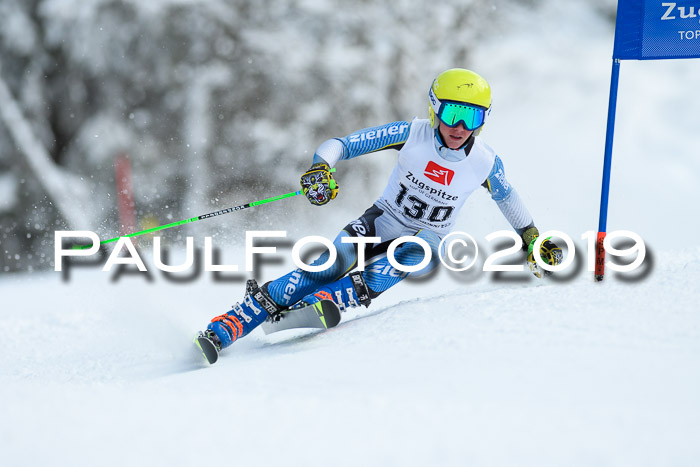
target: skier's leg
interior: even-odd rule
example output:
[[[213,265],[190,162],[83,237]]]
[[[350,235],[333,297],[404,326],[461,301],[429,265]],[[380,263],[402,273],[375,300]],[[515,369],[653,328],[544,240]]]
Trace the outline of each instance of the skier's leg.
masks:
[[[331,268],[325,271],[311,273],[298,269],[265,285],[272,299],[279,304],[288,307],[295,305],[304,297],[320,288],[341,278],[356,266],[358,255],[357,246],[349,243],[343,243],[342,239],[349,237],[369,237],[384,236],[392,238],[392,232],[381,226],[388,225],[386,220],[382,220],[384,212],[380,207],[374,205],[369,208],[358,218],[348,223],[338,235],[333,243],[338,256]],[[366,249],[366,259],[386,250],[386,246],[382,244],[377,244]],[[323,264],[327,261],[329,253],[325,253],[313,263],[314,266]]]
[[[285,307],[289,307],[295,304],[302,298],[325,284],[332,282],[343,276],[355,266],[357,258],[355,247],[351,244],[342,242],[342,238],[351,236],[343,229],[336,237],[333,244],[337,252],[336,261],[327,269],[323,271],[311,272],[297,269],[273,281],[269,282],[265,286],[271,297],[275,302]],[[330,252],[325,252],[313,262],[311,266],[317,266],[327,263]]]
[[[408,273],[400,271],[393,267],[389,262],[388,257],[384,257],[371,264],[363,274],[364,279],[371,292],[373,298],[392,287],[411,274],[423,274],[435,268],[438,263],[438,251],[441,239],[435,232],[428,230],[421,230],[415,234],[415,237],[422,239],[429,245],[431,252],[431,260],[426,267],[419,271],[412,273]],[[422,262],[426,253],[421,245],[414,242],[407,242],[395,250],[394,255],[395,260],[400,264],[404,266],[416,266]]]
[[[298,269],[289,273],[274,281],[269,282],[260,287],[253,281],[248,281],[246,293],[242,302],[235,305],[232,310],[214,318],[207,328],[216,338],[209,333],[219,348],[226,348],[236,340],[248,334],[268,317],[287,309],[307,294],[325,284],[341,277],[356,264],[356,253],[352,244],[342,243],[342,238],[348,236],[347,232],[341,231],[335,239],[334,244],[338,254],[336,261],[328,270],[317,272],[309,272]],[[329,252],[324,252],[311,266],[324,264],[328,260]]]
[[[375,236],[375,220],[384,213],[378,206],[372,206],[361,216],[347,225],[337,236],[333,243],[337,253],[337,259],[330,268],[319,272],[310,272],[297,269],[258,288],[256,281],[250,281],[243,302],[236,304],[231,311],[213,319],[206,329],[215,335],[219,348],[228,347],[236,340],[248,334],[269,316],[280,312],[299,302],[302,298],[326,284],[332,283],[342,277],[356,265],[357,253],[355,245],[341,242],[344,237],[361,235],[370,237]],[[326,251],[311,265],[315,266],[326,263],[330,253]]]
[[[342,310],[360,305],[368,306],[371,300],[408,276],[410,274],[398,270],[389,263],[388,257],[385,256],[373,263],[363,272],[354,272],[336,281],[321,287],[301,300],[305,304],[311,304],[324,299],[333,300]],[[395,250],[394,257],[399,264],[406,266],[415,266],[422,262],[426,254],[423,247],[414,242],[408,242]],[[421,230],[415,236],[427,242],[430,247],[432,261],[423,269],[413,274],[422,274],[435,268],[440,238],[436,233],[428,230]]]
[[[256,280],[248,280],[243,301],[234,305],[231,310],[211,320],[207,328],[207,336],[213,341],[219,350],[228,346],[238,339],[248,334],[269,316],[277,314],[285,309],[272,300],[264,287],[258,287]]]

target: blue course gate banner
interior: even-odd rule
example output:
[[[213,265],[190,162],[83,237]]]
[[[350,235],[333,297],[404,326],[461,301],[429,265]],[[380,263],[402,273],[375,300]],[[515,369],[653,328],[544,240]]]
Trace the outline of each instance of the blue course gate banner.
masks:
[[[613,59],[633,59],[637,60],[695,58],[700,58],[700,0],[680,0],[676,1],[654,0],[619,0],[618,4]]]

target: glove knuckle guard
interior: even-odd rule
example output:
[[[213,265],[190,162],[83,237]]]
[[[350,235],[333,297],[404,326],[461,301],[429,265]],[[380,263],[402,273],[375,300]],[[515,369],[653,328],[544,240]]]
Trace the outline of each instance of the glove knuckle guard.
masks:
[[[563,259],[562,249],[548,238],[541,242],[539,252],[540,258],[546,263],[551,266],[556,266],[562,263]],[[534,255],[534,243],[538,237],[538,233],[535,233],[530,239],[527,261],[530,269],[536,277],[541,278],[549,275],[553,272],[544,270],[537,265]]]
[[[300,182],[301,187],[304,194],[311,203],[318,206],[326,204],[337,196],[338,190],[338,186],[331,173],[330,168],[326,163],[313,164],[301,177]]]

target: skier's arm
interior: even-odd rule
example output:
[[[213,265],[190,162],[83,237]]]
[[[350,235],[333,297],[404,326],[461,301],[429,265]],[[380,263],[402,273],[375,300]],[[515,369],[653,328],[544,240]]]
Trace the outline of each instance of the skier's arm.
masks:
[[[537,235],[538,233],[531,215],[517,192],[506,178],[503,164],[500,158],[496,156],[491,172],[483,184],[505,217],[517,233],[523,238],[526,247],[529,245],[532,234]]]
[[[331,168],[339,161],[353,158],[365,154],[385,149],[400,149],[408,138],[410,130],[410,123],[399,121],[380,126],[362,129],[343,138],[336,138],[325,141],[317,150],[314,156],[312,166],[301,176],[300,183],[303,193],[313,205],[324,205],[337,196],[338,186],[333,177]]]
[[[508,181],[505,176],[505,171],[501,159],[496,155],[492,171],[482,185],[490,192],[492,198],[497,204],[504,216],[523,240],[523,249],[528,251],[528,263],[532,272],[538,277],[549,274],[540,270],[535,261],[533,254],[533,247],[535,239],[540,235],[529,212],[517,192]],[[561,249],[555,244],[549,240],[544,240],[540,247],[540,257],[551,265],[560,264],[563,258]]]
[[[350,159],[365,154],[387,149],[400,149],[407,140],[410,129],[410,122],[398,121],[379,126],[362,129],[342,138],[334,138],[326,141],[319,146],[314,155],[313,164],[325,163],[330,167],[334,167],[338,161]]]

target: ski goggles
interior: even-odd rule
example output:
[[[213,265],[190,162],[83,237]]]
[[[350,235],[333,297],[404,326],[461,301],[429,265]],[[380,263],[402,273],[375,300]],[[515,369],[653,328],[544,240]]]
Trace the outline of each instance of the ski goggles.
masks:
[[[437,115],[440,121],[450,128],[454,128],[461,124],[468,130],[472,131],[477,129],[484,124],[486,115],[488,109],[459,102],[447,101],[440,101],[440,106]]]

